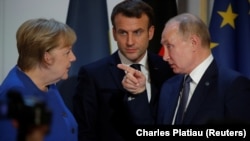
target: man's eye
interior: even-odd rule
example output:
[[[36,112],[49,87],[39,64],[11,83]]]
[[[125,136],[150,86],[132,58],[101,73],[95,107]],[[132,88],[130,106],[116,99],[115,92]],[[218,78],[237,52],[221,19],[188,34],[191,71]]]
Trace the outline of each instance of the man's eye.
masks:
[[[134,33],[137,35],[141,35],[142,31],[140,30],[139,30]]]
[[[122,35],[126,35],[126,32],[122,31],[119,31],[118,34]]]

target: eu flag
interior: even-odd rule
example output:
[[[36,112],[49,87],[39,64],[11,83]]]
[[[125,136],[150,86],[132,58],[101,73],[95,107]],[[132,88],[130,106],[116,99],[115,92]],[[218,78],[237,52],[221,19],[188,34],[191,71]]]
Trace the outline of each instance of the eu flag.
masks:
[[[66,23],[75,30],[77,36],[77,40],[73,48],[73,51],[76,56],[76,61],[72,63],[70,70],[68,79],[57,84],[60,92],[64,98],[65,102],[71,110],[72,106],[71,100],[75,90],[76,80],[77,74],[81,66],[92,62],[103,57],[110,55],[109,36],[108,14],[106,0],[70,0],[69,3],[68,13]]]
[[[241,73],[250,78],[250,20],[250,7],[249,0],[215,0],[213,8],[212,15],[209,27],[212,42],[211,45],[213,54],[215,58],[219,64],[233,69]]]

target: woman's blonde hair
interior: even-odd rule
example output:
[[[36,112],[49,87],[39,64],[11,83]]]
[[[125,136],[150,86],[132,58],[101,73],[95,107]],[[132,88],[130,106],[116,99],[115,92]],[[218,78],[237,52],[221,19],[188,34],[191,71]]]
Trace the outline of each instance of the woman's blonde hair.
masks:
[[[75,43],[77,38],[76,35],[75,31],[67,25],[63,23],[57,21],[53,19],[47,19],[39,18],[37,19],[32,19],[28,20],[21,25],[17,31],[16,36],[18,53],[19,55],[18,59],[17,64],[23,71],[28,70],[29,70],[36,65],[37,65],[44,62],[43,55],[44,57],[45,51],[46,52],[55,48],[59,45],[60,41],[64,41],[64,47],[71,46]]]

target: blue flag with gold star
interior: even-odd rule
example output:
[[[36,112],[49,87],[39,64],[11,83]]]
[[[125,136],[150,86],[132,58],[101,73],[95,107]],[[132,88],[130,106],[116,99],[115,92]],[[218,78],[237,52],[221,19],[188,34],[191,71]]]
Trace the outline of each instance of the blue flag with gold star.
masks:
[[[215,58],[219,64],[233,69],[241,73],[250,78],[250,3],[249,5],[250,0],[215,0],[213,8],[212,15],[209,27],[211,38],[212,43],[211,44],[212,52]]]

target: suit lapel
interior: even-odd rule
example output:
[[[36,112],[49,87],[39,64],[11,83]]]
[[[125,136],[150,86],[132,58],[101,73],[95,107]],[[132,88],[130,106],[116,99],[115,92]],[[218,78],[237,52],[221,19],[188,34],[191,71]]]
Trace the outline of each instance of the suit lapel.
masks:
[[[206,98],[209,93],[210,95],[210,90],[213,89],[214,86],[216,82],[216,78],[218,71],[217,72],[217,67],[214,61],[213,61],[205,72],[196,88],[190,101],[190,103],[187,109],[184,119],[183,123],[185,124],[189,124],[194,116],[195,116],[199,109],[198,107],[201,107],[201,105],[204,101]]]
[[[171,97],[170,96],[168,100],[169,104],[169,113],[166,114],[168,115],[172,115],[169,118],[169,120],[170,124],[171,124],[174,117],[175,112],[178,101],[182,87],[183,81],[183,77],[181,74],[178,79],[180,79],[175,81],[180,83],[176,83],[176,85],[174,86],[172,86],[171,90],[172,88],[174,92],[169,92],[169,94],[172,94]]]
[[[150,76],[149,75],[151,82],[151,98],[150,103],[152,103],[152,104],[156,102],[157,96],[156,94],[160,92],[159,91],[155,85],[154,86],[155,82],[154,84],[154,79],[152,78],[155,78],[155,74],[158,74],[158,68],[157,68],[153,66],[151,67],[150,65],[153,65],[151,64],[149,64],[149,68]]]
[[[156,58],[155,59],[151,53],[148,53],[148,58],[149,72],[151,84],[151,97],[150,104],[154,104],[159,100],[157,100],[159,96],[160,90],[156,85],[158,83],[155,81],[159,81],[157,79],[161,77],[157,75],[162,75],[159,72],[158,61],[155,60]]]
[[[159,108],[158,115],[159,115],[158,119],[161,125],[162,124],[171,124],[174,116],[175,111],[180,93],[181,86],[183,77],[183,75],[178,75],[168,80],[168,82],[163,85],[162,90],[160,95],[159,104]]]
[[[119,90],[120,89],[124,89],[121,83],[123,78],[125,74],[125,72],[117,67],[117,64],[121,63],[120,59],[118,55],[118,54],[117,50],[111,57],[111,58],[109,62],[109,69],[111,73],[111,75],[113,78],[115,82],[114,84],[117,84]]]

